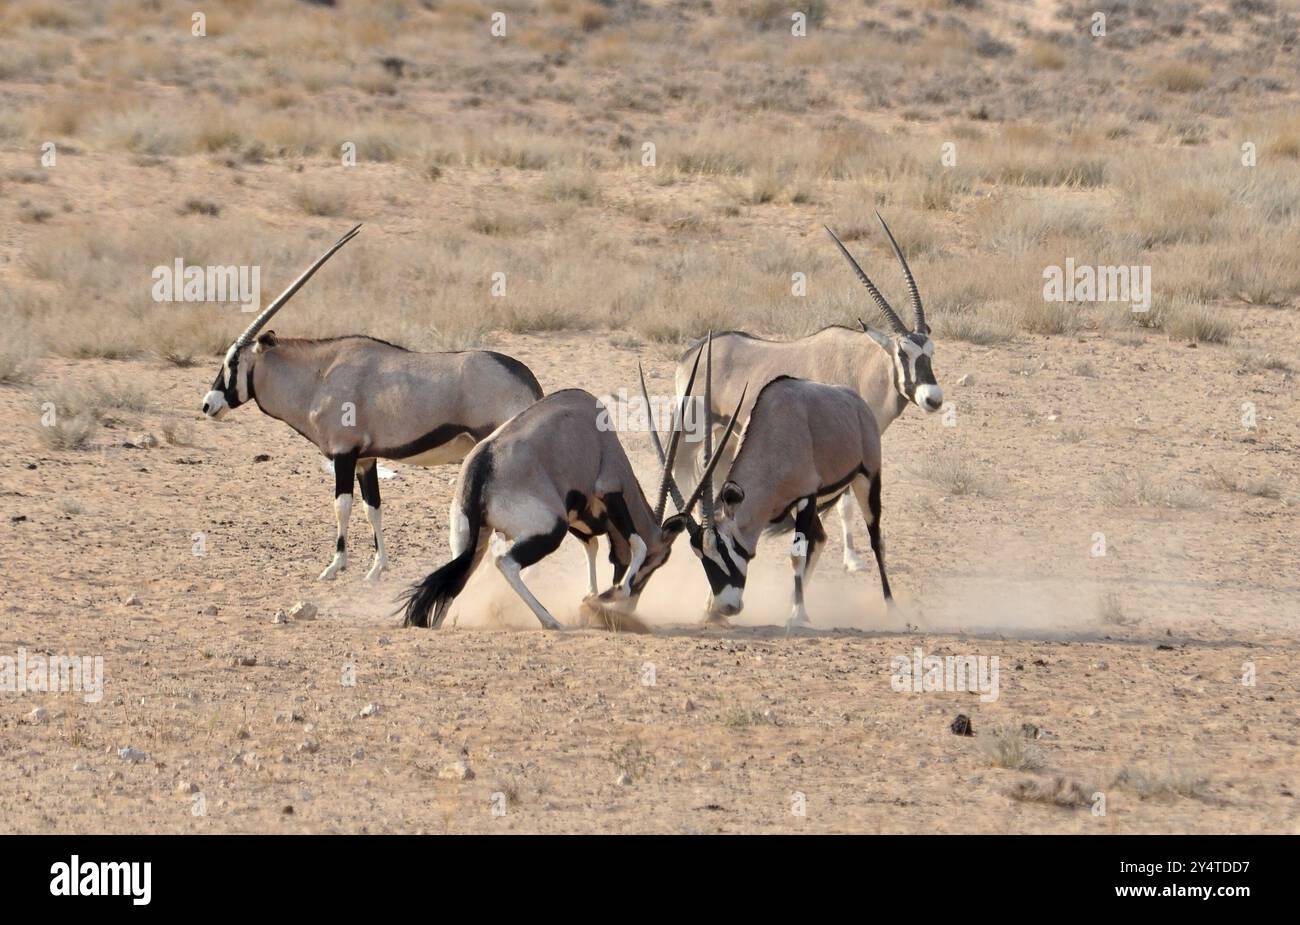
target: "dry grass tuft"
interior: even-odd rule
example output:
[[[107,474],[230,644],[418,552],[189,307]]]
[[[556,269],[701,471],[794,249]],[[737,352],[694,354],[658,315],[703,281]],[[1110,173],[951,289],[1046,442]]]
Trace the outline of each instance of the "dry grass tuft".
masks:
[[[1042,780],[1030,778],[1020,780],[1005,791],[1010,798],[1017,801],[1043,803],[1068,808],[1090,806],[1093,802],[1093,794],[1097,792],[1097,788],[1086,786],[1078,781],[1058,775],[1048,780]]]
[[[1160,771],[1132,766],[1123,767],[1115,776],[1112,785],[1135,792],[1141,799],[1166,799],[1178,797],[1201,799],[1209,799],[1208,780],[1202,775],[1197,774],[1186,768],[1175,768],[1172,764]]]
[[[319,217],[337,217],[343,215],[349,208],[347,195],[338,186],[313,182],[303,182],[296,187],[292,194],[292,201],[306,214]]]
[[[997,726],[981,735],[978,741],[980,752],[991,766],[1014,770],[1029,770],[1041,767],[1043,762],[1040,751],[1029,743],[1025,734],[1021,728],[1009,726]]]
[[[1211,76],[1208,68],[1195,63],[1180,61],[1169,61],[1156,66],[1149,72],[1149,81],[1152,86],[1169,92],[1188,93],[1203,90],[1208,84]]]
[[[923,461],[915,472],[916,476],[942,493],[951,496],[981,496],[988,493],[988,482],[984,471],[977,466],[963,450],[951,447],[947,447],[931,454]]]

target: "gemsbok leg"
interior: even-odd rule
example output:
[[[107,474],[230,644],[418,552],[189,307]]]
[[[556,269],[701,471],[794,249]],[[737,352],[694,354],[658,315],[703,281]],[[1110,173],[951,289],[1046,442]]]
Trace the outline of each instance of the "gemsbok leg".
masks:
[[[844,568],[850,572],[857,572],[866,569],[866,564],[855,548],[852,536],[851,524],[855,518],[855,500],[852,492],[845,492],[836,503],[836,509],[841,524],[844,549],[843,560]]]
[[[880,519],[881,511],[881,477],[878,471],[874,476],[859,475],[852,482],[853,493],[863,513],[868,529],[872,549],[876,559],[881,580],[883,595],[887,605],[892,605],[892,596],[886,572],[884,543],[881,531]]]
[[[319,576],[319,580],[333,580],[338,572],[346,568],[347,562],[346,550],[348,526],[353,500],[353,481],[355,476],[357,463],[357,454],[353,452],[345,454],[338,454],[333,457],[335,480],[335,498],[334,503],[337,525],[335,553],[332,561]]]
[[[512,542],[508,549],[495,555],[495,564],[511,586],[537,617],[545,629],[559,630],[561,626],[525,585],[520,575],[522,570],[548,556],[560,546],[567,531],[567,524],[559,517],[549,532],[535,532]]]
[[[360,464],[357,476],[368,519],[371,527],[375,550],[374,562],[364,578],[369,581],[378,580],[387,566],[387,555],[383,537],[382,518],[377,461],[372,459],[365,463]]]
[[[817,558],[825,542],[826,534],[817,511],[816,497],[801,499],[797,506],[795,518],[795,532],[791,546],[791,564],[794,574],[794,599],[792,612],[787,626],[810,624],[804,601],[806,587],[812,576]]]

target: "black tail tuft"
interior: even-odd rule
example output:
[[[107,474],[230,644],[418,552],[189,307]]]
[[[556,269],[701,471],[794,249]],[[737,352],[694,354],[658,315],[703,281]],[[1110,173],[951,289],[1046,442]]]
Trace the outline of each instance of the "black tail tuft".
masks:
[[[463,465],[457,488],[467,523],[467,542],[463,552],[410,588],[399,598],[404,601],[404,626],[439,628],[452,601],[463,590],[481,555],[480,536],[483,517],[482,499],[492,468],[491,444],[485,442],[476,447]]]
[[[470,546],[459,556],[427,576],[402,595],[404,602],[404,626],[429,627],[439,627],[452,601],[465,587],[473,567],[474,547]]]

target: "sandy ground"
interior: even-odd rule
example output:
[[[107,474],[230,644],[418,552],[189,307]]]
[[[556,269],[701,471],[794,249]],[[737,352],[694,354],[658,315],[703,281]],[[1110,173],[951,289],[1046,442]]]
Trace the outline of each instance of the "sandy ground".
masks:
[[[0,694],[0,830],[18,832],[1300,832],[1297,671],[1297,395],[1291,373],[1255,368],[1234,348],[1177,345],[1156,334],[1128,343],[1096,337],[1024,338],[998,348],[940,343],[935,367],[958,411],[954,427],[912,409],[885,434],[884,524],[901,612],[885,614],[875,573],[844,573],[836,519],[808,598],[816,630],[786,636],[790,573],[779,540],[763,548],[736,628],[698,627],[706,586],[693,557],[682,547],[643,599],[653,636],[541,631],[488,566],[457,606],[458,626],[435,632],[402,629],[391,611],[402,588],[447,558],[445,513],[455,469],[402,469],[382,486],[393,571],[375,588],[363,583],[370,536],[361,510],[354,512],[351,567],[333,585],[315,582],[333,547],[332,481],[312,446],[250,405],[212,425],[196,412],[217,363],[183,370],[155,363],[46,361],[33,386],[0,388],[0,589],[0,651],[102,656],[106,691],[97,704],[76,693]],[[661,347],[612,347],[605,335],[504,336],[493,345],[530,363],[547,389],[579,384],[598,394],[634,386],[638,355],[651,371],[651,390],[668,391],[672,361]],[[41,397],[60,381],[119,379],[150,389],[154,407],[99,430],[89,451],[49,451],[38,439]],[[957,692],[897,693],[890,686],[891,658],[929,654],[999,657],[999,698]],[[586,565],[579,545],[568,541],[536,576],[536,590],[561,619],[574,623]],[[982,491],[951,496],[931,478],[933,460],[957,451],[975,463]],[[994,728],[1036,726],[1025,768],[998,767],[987,755]],[[128,449],[123,444],[177,416],[194,421],[191,445]],[[1260,309],[1243,329],[1284,345],[1300,342],[1286,318]],[[1175,506],[1126,503],[1118,485],[1137,483],[1180,498]],[[1012,796],[1025,783],[1087,797],[1069,806]],[[273,615],[303,599],[320,607],[316,621],[273,625]],[[655,471],[646,435],[624,439],[645,480]],[[1219,477],[1272,484],[1279,498],[1226,489]],[[959,712],[972,718],[974,737],[954,736],[948,726]],[[1255,429],[1241,426],[1241,403],[1257,405]]]

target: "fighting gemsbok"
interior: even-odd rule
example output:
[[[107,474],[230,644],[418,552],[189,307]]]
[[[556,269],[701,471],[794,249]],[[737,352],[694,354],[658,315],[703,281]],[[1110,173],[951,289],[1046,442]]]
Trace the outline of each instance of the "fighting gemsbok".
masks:
[[[690,524],[690,544],[702,564],[710,587],[709,618],[722,621],[741,610],[748,569],[762,533],[783,530],[793,516],[794,538],[791,544],[791,562],[794,573],[794,602],[789,624],[808,623],[803,594],[826,536],[820,521],[819,506],[851,489],[864,514],[887,605],[893,600],[886,572],[881,528],[881,454],[879,429],[867,404],[851,389],[781,376],[767,383],[755,398],[737,453],[716,500],[717,508],[704,507],[701,525]],[[708,462],[708,472],[721,456],[722,450]]]
[[[655,506],[651,508],[615,431],[598,426],[603,407],[593,395],[576,388],[552,393],[507,422],[472,450],[462,465],[450,509],[451,560],[412,587],[405,596],[405,625],[438,628],[487,551],[491,534],[500,534],[506,541],[494,555],[495,565],[546,629],[560,629],[560,624],[524,584],[520,572],[555,551],[569,531],[583,539],[608,534],[615,585],[598,596],[601,606],[631,612],[651,575],[667,561],[674,540],[690,522],[690,510],[711,478],[711,466],[693,495],[682,503],[680,513],[663,518],[668,492],[677,494],[670,467],[681,438],[681,408],[679,400]],[[724,448],[733,430],[728,428],[721,439]]]
[[[348,522],[352,508],[354,478],[359,481],[373,535],[375,555],[366,579],[377,579],[388,564],[383,536],[377,461],[383,459],[424,466],[458,462],[480,440],[543,395],[533,372],[514,358],[492,352],[420,353],[361,335],[317,340],[281,338],[262,328],[334,253],[359,232],[360,224],[343,236],[254,319],[229,349],[201,409],[212,420],[252,399],[264,413],[283,421],[312,442],[334,463],[336,530],[334,558],[318,577],[326,581],[346,567]]]
[[[906,280],[915,325],[910,331],[833,231],[827,230],[874,301],[889,329],[887,333],[869,327],[859,320],[861,331],[834,325],[792,342],[772,342],[741,332],[730,332],[714,337],[717,371],[709,414],[714,427],[720,427],[745,382],[757,388],[783,375],[850,388],[868,404],[881,433],[912,403],[930,413],[941,409],[944,397],[932,370],[933,343],[914,277],[891,231],[877,214]],[[850,493],[844,492],[838,506],[843,532],[845,568],[856,571],[866,567],[854,549],[850,528],[853,506]],[[675,462],[675,475],[680,482],[702,465],[692,454],[682,454]],[[677,372],[678,388],[685,381],[686,361],[699,345],[693,343],[680,361]],[[742,422],[748,418],[753,404],[740,410]]]

